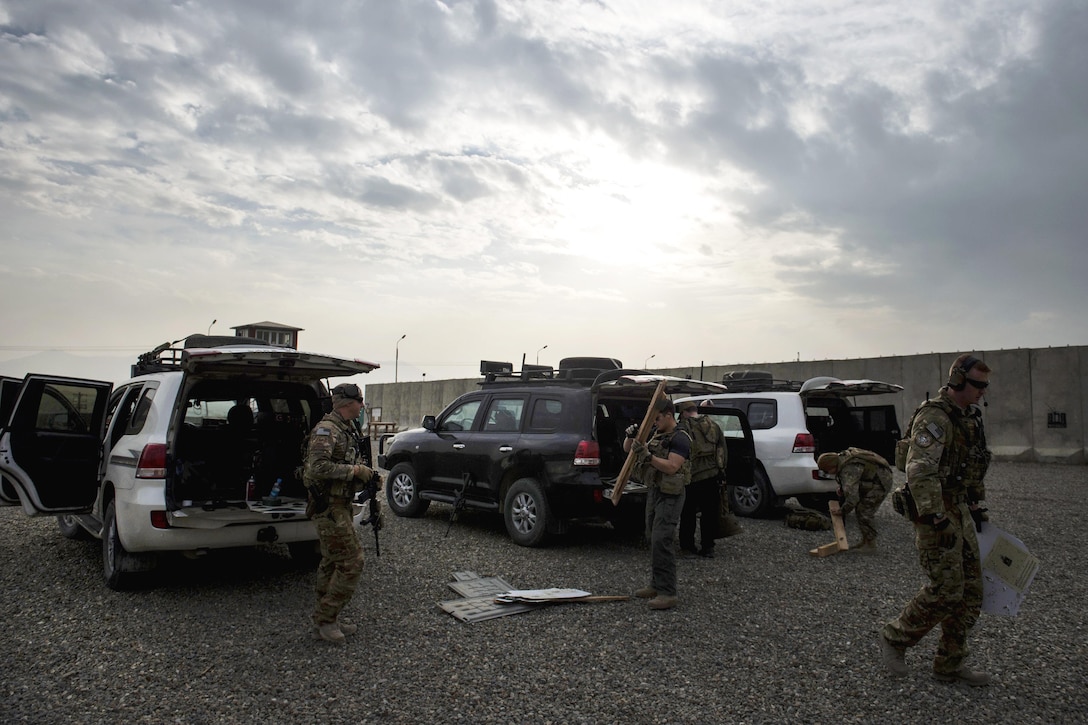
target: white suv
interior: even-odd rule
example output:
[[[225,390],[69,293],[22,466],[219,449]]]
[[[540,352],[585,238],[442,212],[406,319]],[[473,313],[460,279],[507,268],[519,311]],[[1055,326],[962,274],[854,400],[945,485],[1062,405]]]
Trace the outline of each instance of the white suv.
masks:
[[[817,377],[804,382],[771,380],[769,374],[755,375],[747,371],[743,378],[727,378],[722,381],[734,392],[687,398],[691,400],[723,402],[746,413],[755,441],[756,464],[752,486],[728,486],[734,513],[745,516],[765,515],[786,497],[797,496],[808,502],[827,498],[838,488],[835,479],[824,476],[815,466],[815,460],[822,452],[837,451],[854,446],[874,451],[891,461],[894,457],[894,446],[900,435],[894,404],[855,406],[855,397],[899,393],[903,386],[870,380],[841,380],[830,377]]]
[[[0,388],[0,505],[21,505],[28,515],[57,515],[61,533],[71,538],[94,537],[102,540],[104,575],[109,587],[119,590],[139,583],[141,574],[155,568],[161,551],[191,552],[277,541],[287,544],[293,556],[314,561],[316,531],[305,515],[306,493],[299,476],[304,439],[327,407],[329,393],[322,379],[370,372],[377,364],[301,352],[244,338],[191,336],[180,349],[165,344],[139,357],[131,380],[113,389],[112,383],[32,374],[22,380],[4,379]]]

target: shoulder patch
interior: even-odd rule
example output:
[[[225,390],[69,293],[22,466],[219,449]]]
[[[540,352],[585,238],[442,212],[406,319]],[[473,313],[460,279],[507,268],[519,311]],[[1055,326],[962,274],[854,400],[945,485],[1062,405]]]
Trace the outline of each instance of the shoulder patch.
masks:
[[[926,431],[921,431],[914,437],[914,443],[921,448],[927,448],[933,444],[934,438]]]
[[[324,427],[318,427],[314,430],[313,435],[317,435],[326,436],[331,435],[332,432],[330,428]]]
[[[934,422],[930,421],[926,426],[926,430],[936,439],[940,439],[944,437],[944,430]]]

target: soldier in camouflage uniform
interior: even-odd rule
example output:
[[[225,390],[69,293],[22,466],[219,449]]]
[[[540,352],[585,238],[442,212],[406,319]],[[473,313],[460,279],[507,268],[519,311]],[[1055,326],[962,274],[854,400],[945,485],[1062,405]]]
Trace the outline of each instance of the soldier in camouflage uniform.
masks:
[[[690,461],[691,471],[691,482],[687,487],[679,528],[680,549],[712,559],[721,507],[722,488],[728,452],[722,431],[709,416],[699,416],[695,402],[687,401],[679,404],[678,408],[680,413],[679,428],[688,434],[692,441]],[[701,549],[695,550],[695,532],[697,515],[699,522]]]
[[[646,444],[637,440],[638,425],[628,428],[624,446],[625,451],[635,451],[637,466],[632,477],[647,485],[646,526],[651,548],[652,579],[650,585],[635,592],[637,597],[650,599],[649,608],[657,610],[670,609],[678,604],[677,587],[675,539],[677,526],[685,498],[685,488],[690,480],[690,466],[689,461],[691,438],[684,432],[677,429],[674,406],[671,400],[663,399],[656,403],[655,414],[656,432]]]
[[[960,355],[950,368],[948,385],[916,411],[910,426],[910,442],[906,460],[907,481],[916,504],[915,537],[921,565],[929,580],[894,620],[884,626],[878,638],[884,664],[895,676],[906,676],[904,649],[915,646],[931,629],[940,624],[941,633],[932,667],[935,679],[981,686],[989,683],[990,675],[968,669],[963,662],[968,655],[967,634],[979,617],[983,596],[981,565],[976,529],[985,518],[981,504],[985,496],[983,479],[990,460],[978,405],[988,385],[991,369],[982,361],[970,355]]]
[[[862,537],[861,543],[849,546],[851,550],[872,551],[876,549],[877,531],[874,524],[875,514],[893,486],[893,478],[890,465],[884,458],[873,452],[858,448],[851,447],[839,453],[824,453],[817,460],[818,467],[826,473],[836,476],[839,486],[839,491],[844,500],[840,508],[844,517],[854,510]]]
[[[314,637],[336,643],[343,643],[345,634],[353,634],[357,629],[356,625],[338,622],[340,612],[353,595],[363,567],[363,552],[353,521],[352,502],[356,492],[362,489],[376,473],[361,462],[360,439],[354,423],[364,405],[361,390],[355,384],[340,384],[332,390],[333,411],[322,418],[310,435],[303,482],[309,493],[308,513],[318,532],[322,557],[318,570],[315,588],[317,599],[313,615]]]

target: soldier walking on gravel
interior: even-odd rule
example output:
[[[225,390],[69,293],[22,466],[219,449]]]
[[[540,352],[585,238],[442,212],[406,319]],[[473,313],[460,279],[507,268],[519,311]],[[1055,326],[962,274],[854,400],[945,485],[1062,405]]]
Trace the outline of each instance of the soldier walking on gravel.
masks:
[[[912,418],[905,470],[917,512],[914,518],[915,536],[920,562],[929,580],[894,620],[884,626],[878,637],[884,664],[895,676],[906,676],[904,649],[915,646],[930,630],[939,625],[941,632],[932,671],[937,680],[982,686],[991,682],[988,673],[970,670],[963,664],[968,654],[967,634],[979,618],[983,596],[980,552],[975,530],[985,518],[981,504],[985,497],[984,477],[990,461],[978,405],[988,386],[991,369],[981,360],[967,354],[959,356],[951,366],[947,385],[940,389],[938,396],[923,403]]]
[[[315,588],[317,599],[312,619],[314,638],[342,644],[346,636],[355,633],[358,626],[337,620],[341,611],[353,595],[363,567],[363,551],[353,521],[352,502],[356,492],[362,490],[376,473],[361,462],[360,441],[354,422],[363,406],[362,392],[356,384],[340,384],[332,389],[332,411],[320,420],[310,435],[304,477],[309,496],[307,511],[318,532],[322,558],[318,568]]]

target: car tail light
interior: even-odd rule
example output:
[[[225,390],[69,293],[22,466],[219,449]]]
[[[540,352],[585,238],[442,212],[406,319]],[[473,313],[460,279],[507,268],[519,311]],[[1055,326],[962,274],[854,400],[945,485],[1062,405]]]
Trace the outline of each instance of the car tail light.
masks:
[[[814,436],[810,433],[800,433],[795,436],[793,448],[793,453],[814,453],[816,449]]]
[[[141,453],[136,472],[136,478],[147,479],[166,478],[166,444],[146,444]]]
[[[599,444],[595,441],[587,440],[583,440],[578,443],[575,455],[574,466],[600,466],[600,459]]]
[[[160,510],[155,510],[150,513],[151,523],[154,528],[161,529],[166,529],[170,527],[169,521],[167,517],[166,511]]]

